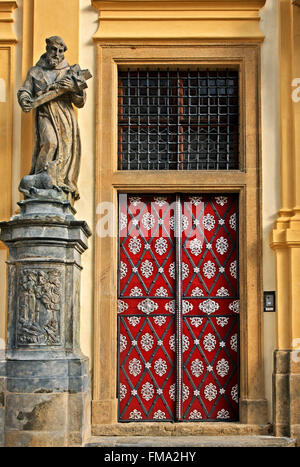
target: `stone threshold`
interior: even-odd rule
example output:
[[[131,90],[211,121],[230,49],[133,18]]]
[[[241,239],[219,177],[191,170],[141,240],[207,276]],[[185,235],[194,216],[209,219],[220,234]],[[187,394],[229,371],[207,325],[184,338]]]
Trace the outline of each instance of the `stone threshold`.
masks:
[[[263,436],[252,435],[248,436],[149,436],[108,436],[92,437],[83,447],[133,447],[137,448],[144,447],[162,447],[166,448],[181,447],[193,447],[197,448],[202,447],[296,447],[296,441],[291,438],[268,436]]]
[[[91,430],[92,436],[109,436],[113,437],[118,436],[150,436],[152,437],[167,436],[249,436],[254,435],[261,436],[273,434],[273,428],[271,424],[245,424],[237,422],[216,422],[190,423],[186,422],[178,423],[171,423],[163,422],[155,423],[147,422],[139,423],[132,422],[130,423],[124,423],[93,425]]]

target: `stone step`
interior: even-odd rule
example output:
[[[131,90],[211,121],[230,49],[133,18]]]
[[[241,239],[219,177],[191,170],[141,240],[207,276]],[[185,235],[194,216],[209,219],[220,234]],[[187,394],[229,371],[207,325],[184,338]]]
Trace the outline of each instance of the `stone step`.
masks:
[[[195,424],[186,422],[177,423],[161,422],[157,423],[145,422],[141,423],[137,422],[123,423],[96,425],[92,425],[92,435],[97,437],[108,436],[112,437],[145,436],[154,437],[167,436],[176,437],[185,436],[243,436],[258,436],[273,435],[272,424],[245,424],[237,422],[208,422]]]
[[[166,448],[183,447],[265,447],[296,447],[296,441],[292,438],[268,436],[257,436],[252,436],[154,436],[150,437],[142,436],[93,436],[85,445],[85,447],[133,447],[137,448],[144,447],[162,447]]]

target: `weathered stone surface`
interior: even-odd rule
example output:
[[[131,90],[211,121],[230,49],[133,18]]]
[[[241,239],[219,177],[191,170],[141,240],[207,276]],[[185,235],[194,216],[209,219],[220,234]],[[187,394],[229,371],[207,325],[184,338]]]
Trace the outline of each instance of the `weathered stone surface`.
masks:
[[[295,438],[298,446],[300,443],[300,363],[297,359],[293,350],[278,350],[274,352],[273,390],[273,412],[274,432],[276,436],[289,436]]]
[[[85,102],[86,79],[92,77],[88,70],[81,70],[78,64],[71,66],[65,61],[64,53],[67,48],[61,37],[53,36],[46,39],[46,52],[28,73],[25,81],[18,93],[18,101],[23,111],[28,112],[36,108],[35,148],[33,154],[31,172],[20,181],[19,189],[24,195],[25,199],[19,202],[20,212],[8,222],[0,222],[0,239],[9,247],[8,280],[7,346],[4,362],[0,362],[0,432],[5,434],[6,446],[64,446],[82,443],[90,433],[90,382],[88,360],[82,355],[79,344],[81,255],[87,248],[87,240],[91,233],[86,223],[75,219],[75,210],[72,205],[79,196],[77,185],[81,153],[79,129],[73,106],[82,107]],[[0,440],[3,445],[3,435]]]
[[[218,447],[295,447],[295,440],[288,438],[277,438],[270,436],[186,436],[156,437],[152,436],[148,437],[143,436],[137,437],[104,436],[100,437],[92,437],[84,447],[152,447]]]
[[[300,375],[298,374],[293,374],[293,372],[290,376],[290,405],[291,403],[290,412],[290,421],[291,425],[300,425]]]
[[[0,410],[0,447],[3,447],[5,444],[4,430],[5,428],[5,411],[4,407],[1,407]]]
[[[59,362],[57,366],[64,376],[45,379],[36,377],[36,373],[43,374],[46,370],[43,361],[40,366],[38,361],[26,361],[27,370],[25,378],[15,377],[23,366],[24,362],[9,362],[10,374],[7,379],[9,384],[9,389],[18,387],[18,392],[7,391],[6,398],[6,418],[5,423],[6,445],[17,446],[24,442],[30,441],[31,445],[60,446],[81,445],[90,435],[90,411],[91,399],[87,360],[85,357],[82,361],[75,360],[70,364],[69,360],[55,362],[50,361],[50,373],[55,374],[55,364]],[[48,442],[44,432],[55,433],[54,440]],[[26,431],[34,432],[33,437],[21,436]],[[13,371],[13,364],[17,364],[17,371]],[[70,377],[69,372],[74,373],[79,375]],[[64,380],[65,387],[58,386]],[[30,377],[30,364],[33,369]],[[33,371],[36,363],[37,371]],[[39,442],[39,432],[41,437]]]
[[[65,432],[66,428],[65,418],[66,414],[67,394],[8,394],[7,397],[6,420],[6,432],[11,430],[28,431],[50,431]]]
[[[277,374],[273,375],[273,389],[274,387],[273,396],[273,412],[274,420],[276,424],[277,428],[276,434],[279,436],[289,436],[289,378],[288,372],[287,374]]]
[[[240,418],[244,423],[253,424],[265,424],[268,420],[268,408],[266,399],[258,400],[253,400],[241,399],[240,402]]]
[[[276,350],[274,353],[274,374],[287,374],[289,371],[289,351],[282,350],[278,351]]]
[[[8,245],[10,254],[8,264],[9,272],[7,334],[7,347],[5,365],[0,366],[0,412],[0,423],[4,424],[5,446],[56,446],[81,445],[90,435],[90,380],[88,359],[81,354],[79,343],[81,254],[87,249],[87,239],[90,233],[86,223],[74,220],[73,211],[68,201],[32,200],[20,201],[21,213],[9,222],[0,223],[1,231],[0,238]],[[3,408],[2,399],[6,402]]]
[[[26,348],[51,351],[60,349],[71,352],[79,348],[79,310],[81,255],[87,247],[87,241],[90,231],[85,223],[64,218],[59,221],[50,215],[53,203],[49,200],[42,203],[41,212],[47,205],[46,216],[40,216],[36,219],[27,219],[24,215],[22,201],[21,203],[21,214],[12,221],[0,223],[1,231],[1,238],[8,246],[10,251],[9,262],[8,335],[8,354],[11,359],[17,353]],[[39,205],[38,201],[26,200],[26,206],[31,204]]]
[[[22,378],[26,379],[31,378],[38,378],[67,377],[69,373],[68,370],[68,362],[65,360],[34,360],[7,360],[7,376],[10,378]]]
[[[89,391],[84,392],[86,393],[81,393],[73,394],[69,395],[68,400],[68,410],[69,418],[68,422],[69,438],[69,444],[72,445],[81,444],[89,439],[91,435],[91,427],[90,423],[91,415],[91,395]]]
[[[5,378],[0,376],[0,409],[5,407],[5,400],[6,386],[6,382]]]
[[[36,65],[29,70],[25,81],[17,94],[19,104],[24,112],[30,112],[33,108],[37,108],[36,113],[35,143],[30,174],[25,176],[20,182],[19,189],[27,198],[40,196],[55,196],[56,192],[64,192],[70,194],[75,201],[79,198],[77,183],[79,173],[81,154],[81,149],[79,129],[73,105],[79,108],[83,107],[86,99],[85,89],[87,85],[85,80],[92,76],[87,70],[81,70],[79,65],[70,66],[65,59],[64,52],[67,48],[62,38],[54,35],[46,39],[46,53],[42,55]]]
[[[49,432],[43,431],[45,432],[37,431],[39,432],[31,431],[22,432],[18,431],[10,431],[5,433],[5,446],[8,447],[64,447],[68,445],[68,439],[66,435],[56,431]]]
[[[150,423],[136,423],[124,423],[101,425],[92,425],[92,435],[95,436],[177,436],[187,436],[191,435],[198,436],[236,436],[267,435],[272,434],[272,427],[270,424],[264,425],[255,425],[236,423],[227,423],[223,422],[187,423],[186,422],[175,424],[176,423],[161,422],[156,424]]]

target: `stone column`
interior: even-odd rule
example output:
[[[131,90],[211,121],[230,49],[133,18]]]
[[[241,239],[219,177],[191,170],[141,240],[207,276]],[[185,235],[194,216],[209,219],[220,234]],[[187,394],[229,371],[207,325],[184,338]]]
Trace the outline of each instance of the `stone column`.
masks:
[[[0,223],[1,232],[0,239],[9,247],[8,274],[8,294],[7,347],[5,365],[0,360],[0,426],[5,411],[5,428],[4,433],[6,446],[65,446],[82,445],[90,434],[90,386],[88,360],[81,352],[79,342],[81,254],[87,249],[87,239],[91,234],[87,224],[74,218],[74,211],[69,202],[58,197],[55,199],[27,199],[20,202],[21,212],[9,221]]]

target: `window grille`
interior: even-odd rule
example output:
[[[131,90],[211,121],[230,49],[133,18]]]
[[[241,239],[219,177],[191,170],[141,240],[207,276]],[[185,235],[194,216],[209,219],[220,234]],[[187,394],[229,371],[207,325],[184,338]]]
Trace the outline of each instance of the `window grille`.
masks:
[[[230,170],[239,168],[239,84],[238,71],[230,69],[214,70],[135,70],[119,71],[118,82],[118,170]]]

